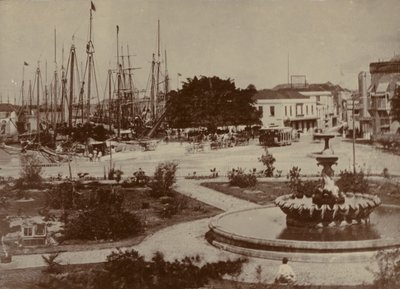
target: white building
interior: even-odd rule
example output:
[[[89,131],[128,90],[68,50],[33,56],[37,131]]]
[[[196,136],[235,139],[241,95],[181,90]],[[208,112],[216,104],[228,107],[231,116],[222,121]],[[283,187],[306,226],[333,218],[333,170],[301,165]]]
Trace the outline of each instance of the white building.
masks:
[[[332,127],[338,125],[337,105],[334,101],[332,93],[329,91],[315,91],[299,91],[300,94],[307,96],[316,104],[316,108],[318,120],[317,126],[322,129]]]
[[[317,127],[318,123],[318,108],[315,96],[313,98],[299,93],[295,91],[285,90],[278,91],[265,89],[265,90],[258,91],[254,97],[258,110],[262,112],[261,120],[264,127],[274,126],[290,126],[294,128],[305,132]]]

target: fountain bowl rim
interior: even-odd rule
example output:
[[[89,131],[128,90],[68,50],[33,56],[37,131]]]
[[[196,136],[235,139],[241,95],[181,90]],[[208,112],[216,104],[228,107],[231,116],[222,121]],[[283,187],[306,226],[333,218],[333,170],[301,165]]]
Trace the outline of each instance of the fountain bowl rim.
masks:
[[[226,212],[212,218],[208,225],[210,231],[225,238],[227,238],[237,242],[245,242],[254,245],[260,245],[267,248],[271,248],[271,250],[277,249],[281,250],[286,248],[289,250],[297,250],[312,253],[333,253],[342,252],[365,251],[376,251],[388,248],[400,247],[400,238],[385,238],[365,240],[349,241],[305,241],[293,240],[271,239],[264,239],[239,235],[225,230],[218,225],[219,220],[229,215],[230,215],[249,211],[280,208],[271,203],[269,205],[247,208],[239,210]],[[394,208],[400,210],[400,206],[396,205],[391,205],[381,204],[381,207]]]

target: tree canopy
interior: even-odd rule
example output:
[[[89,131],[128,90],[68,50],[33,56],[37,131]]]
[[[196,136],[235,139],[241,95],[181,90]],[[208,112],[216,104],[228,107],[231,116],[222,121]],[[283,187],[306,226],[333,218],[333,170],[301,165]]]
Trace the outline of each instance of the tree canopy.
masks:
[[[252,97],[256,92],[255,85],[250,85],[245,89],[237,89],[233,80],[229,79],[224,80],[217,77],[208,77],[202,76],[199,78],[195,76],[193,79],[189,78],[184,82],[181,90],[169,92],[169,103],[167,109],[167,118],[170,126],[178,128],[195,127],[205,127],[212,130],[219,126],[236,125],[251,125],[260,123],[260,115],[255,106]]]

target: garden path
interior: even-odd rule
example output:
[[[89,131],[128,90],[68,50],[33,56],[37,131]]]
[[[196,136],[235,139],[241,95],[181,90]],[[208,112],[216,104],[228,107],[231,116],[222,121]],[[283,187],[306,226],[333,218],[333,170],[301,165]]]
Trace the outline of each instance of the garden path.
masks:
[[[221,193],[206,187],[200,185],[201,183],[206,182],[215,181],[219,181],[224,182],[229,180],[225,177],[221,177],[217,179],[197,180],[189,180],[178,177],[175,189],[180,193],[225,211],[236,210],[244,209],[258,206],[257,204],[228,195]]]

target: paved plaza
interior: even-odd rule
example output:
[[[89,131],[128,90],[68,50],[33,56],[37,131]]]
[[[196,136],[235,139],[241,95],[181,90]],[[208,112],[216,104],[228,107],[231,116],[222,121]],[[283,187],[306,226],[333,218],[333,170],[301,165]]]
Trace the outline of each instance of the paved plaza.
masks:
[[[210,150],[209,146],[205,145],[205,152],[187,153],[186,149],[189,145],[185,143],[180,144],[175,142],[166,143],[160,142],[155,151],[143,152],[139,150],[133,151],[126,150],[112,155],[115,168],[120,169],[124,172],[124,177],[128,177],[139,168],[145,169],[148,175],[152,175],[157,164],[164,161],[175,161],[179,162],[178,176],[186,176],[194,172],[198,175],[210,174],[210,169],[216,168],[220,175],[225,175],[229,169],[240,167],[246,169],[262,169],[262,164],[257,160],[265,150],[258,144],[258,140],[252,140],[251,145],[214,150]],[[304,174],[320,174],[321,168],[317,167],[316,161],[309,155],[314,152],[320,152],[323,148],[323,142],[313,141],[310,135],[301,136],[300,142],[294,142],[291,146],[273,147],[268,149],[276,159],[276,171],[281,170],[284,177],[293,166],[299,166]],[[392,174],[400,175],[400,156],[394,155],[372,146],[356,144],[356,164],[366,172],[381,174],[385,167]],[[78,172],[89,172],[91,176],[103,177],[105,168],[109,167],[110,160],[109,156],[103,156],[100,162],[90,162],[86,159],[76,158],[72,161],[72,172],[75,177]],[[346,169],[352,169],[352,143],[339,137],[334,139],[329,142],[335,153],[339,158],[338,165],[334,168],[336,172]],[[7,156],[0,164],[0,176],[17,176],[19,172],[19,161],[17,157]],[[69,176],[67,163],[60,166],[47,167],[44,171],[46,176],[57,176],[58,172],[65,176]]]

